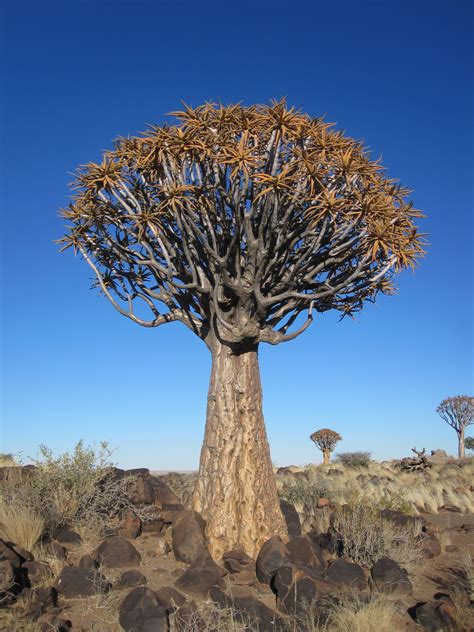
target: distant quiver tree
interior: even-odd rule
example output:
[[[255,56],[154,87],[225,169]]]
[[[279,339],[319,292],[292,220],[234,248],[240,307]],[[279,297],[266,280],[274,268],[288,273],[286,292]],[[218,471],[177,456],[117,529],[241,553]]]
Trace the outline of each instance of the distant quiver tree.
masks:
[[[239,545],[252,556],[271,535],[287,536],[287,528],[280,509],[263,418],[258,353],[260,343],[277,344],[295,339],[309,327],[315,314],[337,309],[343,315],[352,315],[380,293],[392,294],[394,273],[413,266],[423,251],[422,238],[413,222],[421,215],[406,198],[408,191],[384,175],[380,162],[371,160],[364,146],[322,120],[299,112],[280,101],[256,106],[206,104],[174,113],[176,124],[151,127],[136,138],[119,138],[99,163],[92,162],[77,170],[74,199],[61,214],[70,223],[62,245],[79,253],[96,274],[95,285],[120,313],[145,328],[180,321],[205,342],[212,356],[206,427],[193,506],[204,517],[212,555],[217,558],[223,552]]]
[[[336,432],[329,429],[321,429],[311,434],[310,438],[321,451],[323,454],[323,463],[327,465],[330,461],[330,454],[334,451],[336,444],[343,438]]]
[[[446,423],[447,423],[456,431],[458,440],[458,458],[464,458],[465,454],[465,432],[466,428],[474,423],[474,397],[462,395],[445,398],[437,408],[437,412]]]

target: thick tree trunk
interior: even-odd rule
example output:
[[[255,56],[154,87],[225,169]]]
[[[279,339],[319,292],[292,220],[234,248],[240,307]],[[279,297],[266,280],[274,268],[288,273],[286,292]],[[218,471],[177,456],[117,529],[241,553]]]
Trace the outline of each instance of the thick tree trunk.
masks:
[[[262,398],[257,347],[236,351],[215,341],[212,353],[212,367],[208,399],[206,429],[200,460],[199,474],[194,494],[194,508],[207,520],[206,533],[210,543],[210,553],[217,561],[225,551],[241,546],[250,556],[255,557],[266,540],[276,534],[288,540],[286,523],[281,512],[262,412]]]
[[[328,450],[323,450],[323,464],[329,464],[330,462],[330,451]]]
[[[458,456],[460,459],[465,457],[465,448],[464,444],[465,434],[465,430],[463,426],[459,431],[458,434]]]

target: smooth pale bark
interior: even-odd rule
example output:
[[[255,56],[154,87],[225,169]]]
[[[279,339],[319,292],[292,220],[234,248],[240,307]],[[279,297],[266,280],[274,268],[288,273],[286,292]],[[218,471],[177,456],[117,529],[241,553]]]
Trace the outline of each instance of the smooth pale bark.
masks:
[[[329,464],[330,462],[330,451],[328,450],[323,450],[323,464]]]
[[[465,429],[466,428],[462,427],[461,428],[458,432],[458,457],[460,458],[464,458],[465,454],[465,448],[464,444],[465,434]]]
[[[262,396],[257,347],[235,350],[216,341],[212,346],[212,368],[209,389],[205,435],[201,452],[199,474],[193,498],[194,509],[200,513],[206,521],[206,534],[209,540],[211,554],[217,561],[225,551],[241,546],[246,553],[255,558],[264,542],[274,535],[288,539],[287,527],[281,511],[262,411]]]

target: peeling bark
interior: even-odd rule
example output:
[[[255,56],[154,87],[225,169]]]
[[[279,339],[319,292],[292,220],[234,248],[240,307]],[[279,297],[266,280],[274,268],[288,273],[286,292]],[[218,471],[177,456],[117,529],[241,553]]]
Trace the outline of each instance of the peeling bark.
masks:
[[[258,349],[256,345],[249,348],[232,348],[215,340],[212,345],[212,367],[209,390],[205,436],[201,452],[199,474],[194,494],[194,508],[206,519],[206,534],[209,540],[211,556],[218,560],[225,551],[241,546],[246,553],[255,558],[264,542],[274,535],[280,535],[283,539],[288,540],[286,524],[280,509],[279,501],[262,411],[262,394],[258,361]]]

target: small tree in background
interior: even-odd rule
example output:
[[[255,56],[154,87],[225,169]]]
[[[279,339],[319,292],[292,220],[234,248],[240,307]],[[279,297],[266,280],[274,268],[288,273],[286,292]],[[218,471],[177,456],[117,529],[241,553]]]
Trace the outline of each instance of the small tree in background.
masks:
[[[343,438],[338,433],[330,429],[321,429],[315,432],[309,437],[315,444],[323,453],[323,463],[327,465],[330,461],[330,454],[333,452],[336,445]]]
[[[332,309],[349,316],[361,311],[366,302],[374,302],[379,294],[394,294],[393,277],[405,268],[412,268],[425,249],[414,220],[422,216],[407,198],[408,191],[386,175],[378,160],[371,160],[365,147],[322,120],[296,111],[283,101],[254,106],[206,104],[174,113],[178,124],[154,126],[139,136],[117,139],[114,150],[106,152],[102,161],[85,165],[78,171],[73,202],[62,213],[70,225],[62,242],[83,257],[96,276],[96,286],[118,312],[140,326],[152,328],[179,321],[203,341],[212,355],[206,426],[193,505],[205,520],[211,553],[217,560],[229,549],[240,547],[254,557],[264,542],[274,534],[287,538],[287,528],[280,507],[263,417],[258,352],[261,343],[274,345],[295,339],[310,326],[315,315]]]
[[[464,442],[465,449],[470,450],[474,450],[474,437],[467,437]]]
[[[449,397],[443,400],[436,410],[443,420],[455,430],[458,436],[458,457],[463,458],[465,454],[465,441],[464,437],[466,428],[474,423],[474,397],[462,395],[464,396],[457,396]]]

